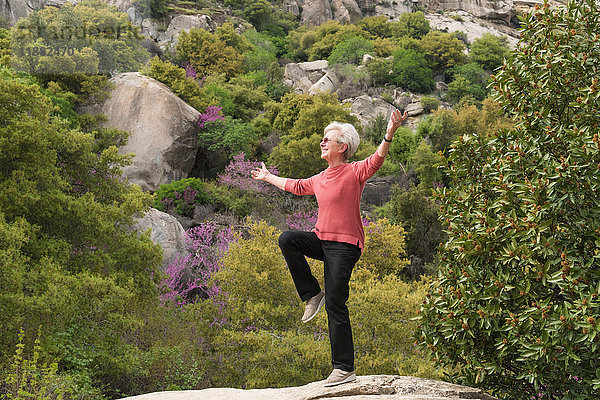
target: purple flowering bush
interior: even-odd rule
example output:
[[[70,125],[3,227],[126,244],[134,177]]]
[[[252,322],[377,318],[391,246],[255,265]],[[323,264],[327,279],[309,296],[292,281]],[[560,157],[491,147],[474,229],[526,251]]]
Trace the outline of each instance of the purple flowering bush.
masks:
[[[270,195],[275,193],[280,190],[269,184],[263,181],[258,181],[252,178],[250,174],[250,171],[261,167],[261,162],[247,160],[245,152],[241,152],[234,156],[232,160],[221,174],[218,175],[217,180],[221,184],[240,189],[246,191],[250,191],[262,194]],[[270,166],[266,168],[273,174],[279,174],[276,166]]]
[[[287,225],[290,230],[295,230],[308,231],[312,230],[315,226],[318,218],[318,209],[315,209],[307,211],[300,211],[288,216],[287,221]]]
[[[198,124],[199,128],[203,129],[207,123],[212,123],[220,121],[222,122],[225,121],[225,117],[222,115],[222,108],[217,106],[207,106],[204,113],[199,114]]]
[[[234,230],[230,227],[220,227],[214,222],[207,222],[186,231],[186,240],[188,255],[180,258],[165,269],[162,284],[166,291],[161,295],[161,299],[164,304],[173,303],[181,305],[203,299],[214,298],[220,294],[220,287],[213,282],[209,282],[214,273],[220,269],[222,258],[234,240]]]

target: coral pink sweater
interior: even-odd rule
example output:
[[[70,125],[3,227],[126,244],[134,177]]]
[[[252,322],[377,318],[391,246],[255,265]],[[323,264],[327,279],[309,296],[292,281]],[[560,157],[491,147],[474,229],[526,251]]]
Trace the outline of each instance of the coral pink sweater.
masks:
[[[328,168],[320,173],[307,179],[288,179],[284,189],[297,195],[315,195],[319,206],[318,219],[314,231],[321,240],[339,241],[358,245],[362,251],[364,247],[364,233],[360,211],[360,201],[366,180],[376,173],[385,160],[376,153],[361,161],[343,164],[332,168]]]

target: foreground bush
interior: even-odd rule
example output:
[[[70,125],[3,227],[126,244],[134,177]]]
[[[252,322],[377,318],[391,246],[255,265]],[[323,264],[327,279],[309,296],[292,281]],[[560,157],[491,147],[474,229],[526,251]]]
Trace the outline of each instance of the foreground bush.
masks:
[[[223,259],[222,268],[212,277],[220,289],[219,294],[204,302],[190,305],[190,309],[202,309],[204,320],[213,321],[210,346],[212,354],[219,355],[211,379],[218,386],[277,387],[299,385],[325,378],[330,373],[329,343],[327,335],[326,313],[320,312],[312,324],[301,324],[300,319],[303,308],[277,244],[280,231],[263,223],[252,223],[246,238],[241,238],[232,244]],[[383,221],[370,224],[367,228],[367,249],[353,273],[349,305],[353,326],[357,360],[357,374],[396,374],[438,377],[431,363],[423,360],[423,356],[413,343],[412,336],[416,324],[410,319],[415,316],[426,287],[423,283],[406,284],[397,276],[397,272],[405,265],[402,230]],[[315,275],[322,283],[323,266],[321,262],[309,261]],[[397,244],[385,255],[383,243],[390,243],[392,235]]]
[[[453,188],[441,192],[443,217],[447,227],[448,239],[441,251],[442,275],[434,284],[422,308],[420,340],[444,366],[457,366],[459,382],[485,388],[504,398],[515,399],[592,399],[600,396],[599,359],[600,269],[598,251],[600,236],[599,196],[600,131],[597,119],[600,96],[598,88],[598,37],[600,10],[592,0],[571,3],[568,7],[552,8],[546,2],[541,9],[524,16],[522,38],[516,52],[495,79],[495,95],[506,111],[520,121],[515,128],[484,134],[476,132],[461,136],[448,159]]]

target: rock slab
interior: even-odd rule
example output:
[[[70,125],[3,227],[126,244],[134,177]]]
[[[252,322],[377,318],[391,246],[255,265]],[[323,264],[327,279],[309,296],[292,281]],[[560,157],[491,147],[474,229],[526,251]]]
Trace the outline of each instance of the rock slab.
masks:
[[[226,388],[214,388],[194,391],[162,392],[151,393],[127,398],[127,400],[283,400],[313,400],[326,398],[331,399],[362,400],[449,400],[467,399],[498,400],[478,389],[432,380],[412,377],[384,375],[372,375],[368,376],[359,376],[357,381],[329,388],[323,386],[324,381],[310,383],[305,386],[275,389],[255,389],[249,390]]]

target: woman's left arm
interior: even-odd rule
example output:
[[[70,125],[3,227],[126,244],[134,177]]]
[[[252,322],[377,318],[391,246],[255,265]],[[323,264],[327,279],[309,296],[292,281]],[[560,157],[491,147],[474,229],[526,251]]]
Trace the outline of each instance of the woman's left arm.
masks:
[[[395,133],[397,129],[401,126],[408,116],[406,111],[402,114],[396,109],[391,115],[388,124],[385,136],[377,150],[377,153],[380,157],[385,158],[388,152]]]

